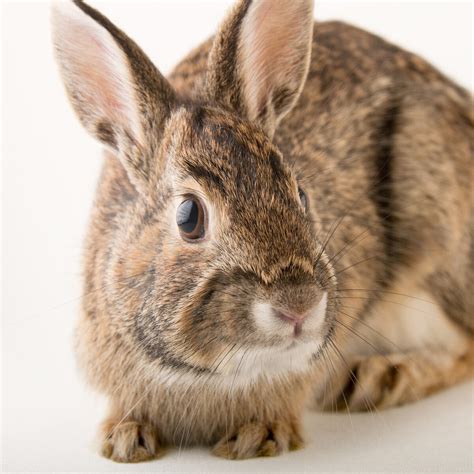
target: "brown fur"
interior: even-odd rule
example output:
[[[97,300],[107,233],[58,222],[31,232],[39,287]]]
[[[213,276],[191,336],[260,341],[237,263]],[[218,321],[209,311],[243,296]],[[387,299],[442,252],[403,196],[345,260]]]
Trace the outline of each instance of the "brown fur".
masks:
[[[183,60],[166,81],[134,43],[97,12],[78,0],[76,6],[105,28],[122,51],[131,76],[121,86],[134,90],[140,122],[135,129],[115,125],[106,116],[81,99],[81,87],[60,36],[55,37],[58,57],[72,103],[86,127],[108,147],[87,240],[83,310],[77,333],[77,357],[90,384],[110,397],[110,415],[102,429],[102,454],[117,461],[134,462],[159,456],[164,445],[215,444],[214,453],[231,459],[276,454],[301,446],[300,416],[311,395],[324,407],[343,404],[352,409],[393,406],[416,399],[473,376],[473,306],[469,291],[473,282],[472,152],[473,126],[471,96],[420,58],[356,28],[336,22],[311,24],[311,1],[297,0],[293,12],[306,25],[302,34],[291,34],[298,25],[285,21],[285,2],[272,9],[270,0],[239,1],[217,34]],[[246,383],[246,351],[280,348],[286,336],[262,332],[252,315],[252,301],[268,301],[274,306],[305,313],[325,291],[328,295],[326,315],[318,334],[325,340],[308,366],[274,377],[263,373]],[[194,245],[180,239],[173,219],[178,196],[192,191],[209,206],[208,240]],[[252,52],[251,67],[262,81],[251,79],[240,30],[245,27],[264,42],[278,32],[293,45],[280,57],[273,47]],[[386,301],[404,295],[412,304],[418,293],[428,294],[434,319],[415,311],[409,323],[401,313],[384,320],[391,310],[406,307],[406,301]],[[262,8],[275,20],[263,32],[247,15]],[[306,192],[309,205],[306,213],[299,202],[298,185]],[[405,345],[404,331],[413,333],[413,346]]]

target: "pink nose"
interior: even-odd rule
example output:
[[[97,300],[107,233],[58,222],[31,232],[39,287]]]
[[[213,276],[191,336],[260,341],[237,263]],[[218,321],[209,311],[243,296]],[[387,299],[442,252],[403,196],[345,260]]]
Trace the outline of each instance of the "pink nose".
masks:
[[[301,333],[302,327],[304,321],[308,315],[308,313],[302,313],[288,312],[275,309],[273,312],[279,319],[290,324],[294,325],[294,331],[295,335],[299,335]]]

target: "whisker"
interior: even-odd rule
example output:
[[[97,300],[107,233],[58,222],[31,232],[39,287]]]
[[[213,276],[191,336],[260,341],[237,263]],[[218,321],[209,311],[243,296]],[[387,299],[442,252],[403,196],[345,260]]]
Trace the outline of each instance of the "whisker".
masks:
[[[417,297],[407,294],[391,291],[380,289],[367,289],[347,288],[337,288],[336,293],[350,291],[373,292],[380,293],[393,294],[391,295],[401,296],[413,299],[419,301],[431,304],[437,306],[436,302]]]
[[[371,401],[366,392],[364,388],[358,379],[356,375],[350,367],[345,358],[334,342],[330,341],[331,346],[336,352],[336,353],[344,364],[348,371],[349,376],[351,380],[354,385],[359,385],[364,394],[364,402],[368,411],[372,413],[372,407],[376,414],[380,415],[380,414],[375,404]]]
[[[399,302],[376,298],[376,301],[384,303],[397,305],[420,313],[426,314],[431,316],[432,314],[428,312]],[[372,300],[374,299],[370,297],[354,296],[339,296],[337,297],[331,297],[327,299],[330,300],[342,300],[347,299],[368,300]]]

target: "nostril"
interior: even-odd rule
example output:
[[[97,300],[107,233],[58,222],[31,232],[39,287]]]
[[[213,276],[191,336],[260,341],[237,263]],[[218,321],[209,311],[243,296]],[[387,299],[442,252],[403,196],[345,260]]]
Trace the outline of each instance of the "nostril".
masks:
[[[289,312],[278,310],[273,310],[274,314],[280,319],[286,322],[296,325],[301,325],[301,324],[307,316],[307,313],[299,313]]]
[[[282,321],[283,321],[292,325],[294,330],[294,336],[298,336],[301,334],[304,321],[308,315],[308,313],[299,313],[283,311],[274,309],[273,314]]]

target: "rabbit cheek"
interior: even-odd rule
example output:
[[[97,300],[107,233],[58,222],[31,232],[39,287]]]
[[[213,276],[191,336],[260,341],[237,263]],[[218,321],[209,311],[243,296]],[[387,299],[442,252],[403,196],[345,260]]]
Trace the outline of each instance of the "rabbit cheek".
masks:
[[[193,364],[219,372],[223,365],[219,364],[221,358],[234,344],[239,343],[246,339],[245,323],[246,319],[243,309],[234,310],[235,304],[232,300],[234,290],[238,295],[238,289],[222,289],[222,282],[218,282],[213,278],[209,278],[189,297],[185,308],[180,314],[178,323],[180,336],[195,349],[192,355],[189,359]],[[248,332],[252,331],[247,327]]]
[[[217,357],[221,347],[219,331],[215,322],[206,318],[206,311],[203,307],[202,302],[194,298],[190,297],[189,304],[187,308],[179,314],[177,321],[178,333],[181,340],[186,341],[186,347],[185,351],[189,354],[185,357],[189,364],[205,369],[212,367],[213,362]]]

